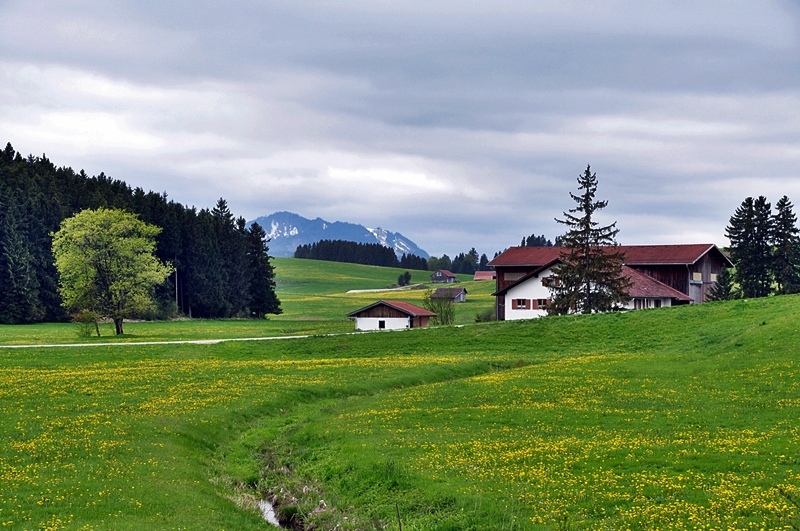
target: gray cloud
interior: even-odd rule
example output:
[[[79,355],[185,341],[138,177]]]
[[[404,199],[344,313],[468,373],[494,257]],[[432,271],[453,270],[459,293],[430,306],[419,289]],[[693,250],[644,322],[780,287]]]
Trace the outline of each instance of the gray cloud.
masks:
[[[236,213],[252,218],[278,210],[385,227],[406,235],[434,254],[455,253],[474,246],[488,255],[535,231],[553,237],[561,230],[552,219],[571,206],[568,194],[588,162],[599,175],[601,196],[611,201],[604,217],[618,221],[622,243],[713,241],[722,245],[725,222],[745,195],[800,196],[799,163],[800,105],[796,6],[792,3],[763,1],[635,2],[318,2],[39,2],[7,2],[0,7],[0,137],[24,152],[45,153],[57,164],[106,173],[147,189],[166,191],[176,200],[207,207],[224,195]]]

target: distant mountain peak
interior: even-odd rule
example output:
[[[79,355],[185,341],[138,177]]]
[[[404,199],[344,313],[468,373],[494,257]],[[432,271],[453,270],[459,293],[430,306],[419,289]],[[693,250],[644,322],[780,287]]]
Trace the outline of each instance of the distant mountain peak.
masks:
[[[291,257],[298,246],[314,243],[323,239],[351,241],[361,243],[378,243],[394,250],[398,258],[405,254],[413,254],[425,258],[429,257],[428,253],[419,247],[412,241],[401,234],[391,232],[380,227],[368,228],[362,225],[337,221],[332,223],[321,218],[311,220],[294,213],[286,211],[280,211],[248,222],[248,226],[255,222],[262,226],[270,239],[270,254],[279,257]]]

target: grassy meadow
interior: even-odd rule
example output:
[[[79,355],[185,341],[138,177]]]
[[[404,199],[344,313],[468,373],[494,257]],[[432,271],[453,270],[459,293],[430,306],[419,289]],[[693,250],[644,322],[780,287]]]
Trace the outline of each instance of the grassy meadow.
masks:
[[[253,337],[310,333],[308,338],[220,343],[0,349],[0,528],[20,530],[270,530],[255,508],[258,498],[275,498],[280,515],[324,529],[398,529],[398,511],[403,530],[674,529],[798,529],[800,519],[800,295],[603,315],[548,318],[532,321],[468,324],[490,296],[492,283],[466,287],[475,301],[459,315],[464,325],[367,334],[323,335],[353,328],[341,315],[381,297],[413,301],[418,292],[347,294],[348,289],[377,289],[392,284],[403,270],[281,259],[276,261],[283,314],[265,321],[189,321],[126,324],[126,341]],[[2,344],[75,342],[74,325],[0,327]]]

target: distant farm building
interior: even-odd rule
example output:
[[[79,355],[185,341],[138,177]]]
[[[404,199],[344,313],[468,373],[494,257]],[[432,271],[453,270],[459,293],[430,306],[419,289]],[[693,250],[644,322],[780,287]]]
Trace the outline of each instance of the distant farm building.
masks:
[[[409,328],[425,328],[429,326],[431,317],[435,317],[436,313],[403,301],[386,301],[382,300],[352,312],[346,315],[356,323],[356,330],[395,330]]]
[[[431,283],[454,283],[459,282],[455,274],[454,274],[448,270],[439,270],[431,275]]]
[[[478,271],[474,273],[473,281],[480,281],[495,280],[496,276],[496,271]]]
[[[457,303],[466,302],[467,290],[462,287],[457,288],[438,288],[431,294],[431,298],[437,298],[450,299],[452,302]]]
[[[631,282],[629,309],[640,309],[705,302],[709,288],[716,282],[717,276],[721,270],[734,265],[714,244],[691,244],[684,245],[618,246],[613,249],[625,253],[623,273]],[[489,263],[497,271],[496,284],[496,314],[498,320],[522,319],[545,315],[550,302],[550,283],[558,281],[550,269],[560,262],[561,247],[511,247]]]

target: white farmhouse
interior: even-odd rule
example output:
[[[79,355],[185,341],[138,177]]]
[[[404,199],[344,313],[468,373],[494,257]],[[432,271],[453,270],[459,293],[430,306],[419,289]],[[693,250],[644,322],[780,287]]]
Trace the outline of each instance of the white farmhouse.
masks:
[[[561,260],[554,260],[528,273],[506,273],[505,278],[511,283],[493,294],[497,297],[504,297],[504,320],[530,319],[547,315],[547,310],[551,302],[550,284],[558,282],[551,269]],[[627,266],[623,266],[623,274],[631,283],[630,291],[631,299],[626,305],[626,309],[641,309],[667,307],[679,304],[686,304],[692,301],[691,297],[641,272]]]

